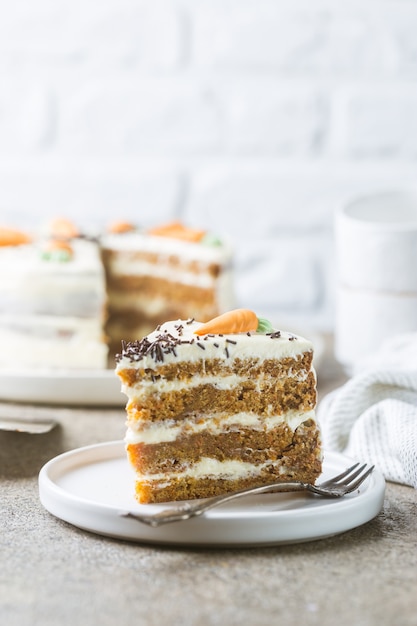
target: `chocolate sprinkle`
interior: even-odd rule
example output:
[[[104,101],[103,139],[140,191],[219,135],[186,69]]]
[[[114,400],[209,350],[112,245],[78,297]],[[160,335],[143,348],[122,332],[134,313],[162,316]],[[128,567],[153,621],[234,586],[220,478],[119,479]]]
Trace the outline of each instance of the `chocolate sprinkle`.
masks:
[[[171,354],[177,356],[176,347],[182,343],[186,343],[167,332],[163,332],[165,333],[157,335],[155,339],[151,341],[146,337],[140,340],[129,342],[122,341],[122,354],[116,354],[116,361],[118,362],[124,357],[128,358],[131,362],[137,362],[148,356],[152,358],[157,362],[163,362],[165,355]]]

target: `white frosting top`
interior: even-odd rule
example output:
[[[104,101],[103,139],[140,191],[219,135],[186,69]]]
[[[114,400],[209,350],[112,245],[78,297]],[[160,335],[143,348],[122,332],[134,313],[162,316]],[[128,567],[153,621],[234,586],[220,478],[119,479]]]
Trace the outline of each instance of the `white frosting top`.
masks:
[[[190,242],[174,238],[151,235],[135,231],[121,234],[109,234],[104,236],[101,241],[102,247],[106,249],[110,249],[122,251],[141,251],[166,255],[177,255],[186,260],[195,260],[207,263],[217,263],[224,264],[232,258],[232,250],[230,246],[223,243],[219,245],[211,245],[200,242]]]
[[[180,361],[193,362],[215,358],[227,361],[235,358],[276,359],[288,357],[295,357],[313,349],[313,345],[309,340],[286,331],[275,331],[265,334],[255,332],[228,334],[211,334],[199,336],[194,333],[203,324],[190,320],[176,320],[165,323],[142,340],[126,344],[120,356],[116,367],[116,371],[128,368],[143,369],[149,368],[153,369],[156,365],[174,363]]]
[[[88,240],[78,239],[71,239],[69,243],[73,251],[73,257],[68,261],[46,260],[42,254],[45,241],[39,239],[36,243],[17,246],[8,246],[0,247],[0,271],[2,275],[11,276],[30,275],[36,279],[41,275],[50,275],[57,274],[64,275],[94,273],[102,276],[103,272],[99,249],[96,243]]]

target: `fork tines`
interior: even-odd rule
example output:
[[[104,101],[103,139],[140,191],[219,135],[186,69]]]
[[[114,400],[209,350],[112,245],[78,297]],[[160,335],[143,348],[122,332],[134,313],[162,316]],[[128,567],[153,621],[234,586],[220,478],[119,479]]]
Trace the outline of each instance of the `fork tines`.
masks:
[[[334,477],[327,481],[320,483],[320,486],[325,487],[329,485],[341,484],[341,485],[350,483],[353,479],[359,476],[368,465],[366,463],[358,467],[361,463],[357,462],[338,475]],[[364,476],[361,476],[359,484],[374,470],[374,465],[367,470]]]

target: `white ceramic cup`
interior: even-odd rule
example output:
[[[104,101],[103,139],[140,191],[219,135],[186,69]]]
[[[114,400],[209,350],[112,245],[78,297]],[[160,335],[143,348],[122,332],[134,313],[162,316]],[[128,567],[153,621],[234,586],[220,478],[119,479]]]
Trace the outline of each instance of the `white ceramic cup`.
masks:
[[[417,331],[417,194],[413,192],[399,191],[382,193],[356,199],[338,209],[335,218],[335,235],[337,270],[337,287],[335,329],[335,356],[350,374],[376,352],[384,340],[397,334]]]

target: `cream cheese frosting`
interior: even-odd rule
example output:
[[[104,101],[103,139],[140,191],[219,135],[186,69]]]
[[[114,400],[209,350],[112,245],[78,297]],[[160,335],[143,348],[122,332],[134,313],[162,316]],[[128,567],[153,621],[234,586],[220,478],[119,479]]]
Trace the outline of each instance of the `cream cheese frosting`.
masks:
[[[242,333],[196,335],[195,332],[202,324],[191,319],[170,321],[163,324],[142,340],[125,344],[122,352],[118,357],[116,371],[133,367],[139,369],[154,368],[157,363],[171,364],[179,361],[188,362],[198,362],[205,359],[218,359],[226,361],[233,358],[266,360],[300,356],[307,351],[313,351],[313,345],[309,340],[289,332],[277,330],[271,333],[259,333],[254,331]]]
[[[206,245],[200,242],[188,242],[183,240],[167,237],[153,236],[146,233],[134,232],[127,232],[122,235],[118,234],[109,234],[102,237],[102,246],[109,249],[129,252],[130,251],[140,251],[159,254],[167,256],[180,256],[181,259],[192,261],[196,260],[205,264],[214,263],[219,263],[223,264],[231,259],[232,253],[231,247],[227,244],[217,245]]]
[[[243,479],[247,477],[259,475],[268,467],[277,467],[280,474],[284,475],[289,471],[282,463],[281,459],[275,461],[271,460],[260,464],[254,464],[249,462],[234,460],[219,461],[213,458],[203,457],[198,462],[191,465],[181,471],[149,474],[142,474],[142,480],[152,482],[162,481],[167,483],[172,480],[181,480],[185,478],[204,479],[204,478],[213,477],[231,480]]]
[[[97,245],[89,241],[74,239],[71,243],[74,253],[70,261],[66,262],[49,261],[42,258],[42,243],[13,247],[0,248],[0,313],[41,314],[87,317],[99,316],[102,312],[105,300],[105,277]]]

